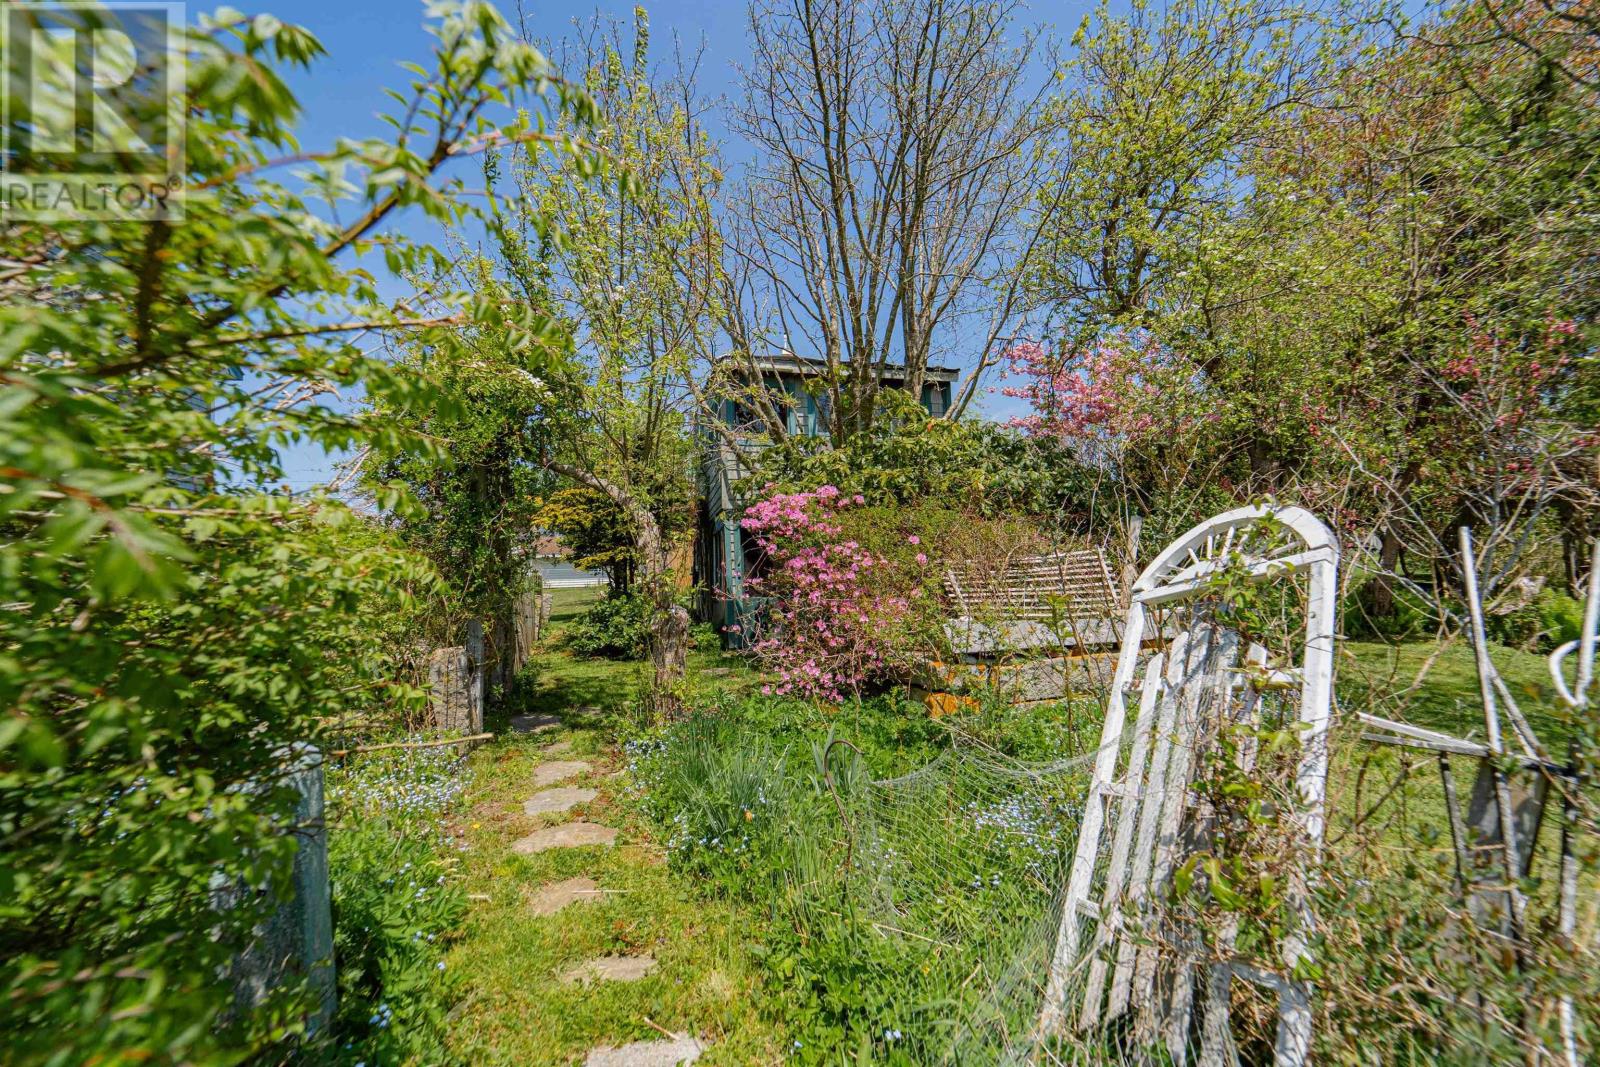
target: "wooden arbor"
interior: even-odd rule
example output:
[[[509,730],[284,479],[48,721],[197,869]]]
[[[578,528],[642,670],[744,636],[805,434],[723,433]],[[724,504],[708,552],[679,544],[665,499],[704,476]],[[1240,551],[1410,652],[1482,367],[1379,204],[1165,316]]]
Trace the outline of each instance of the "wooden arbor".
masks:
[[[1302,508],[1255,506],[1224,513],[1190,530],[1162,552],[1135,582],[1066,894],[1040,1022],[1040,1036],[1106,1026],[1131,1013],[1138,1044],[1164,1047],[1173,1064],[1185,1064],[1195,1044],[1206,1067],[1235,1061],[1228,1012],[1232,980],[1243,978],[1277,995],[1276,1062],[1301,1065],[1308,1057],[1312,1024],[1309,985],[1292,976],[1307,952],[1306,933],[1310,919],[1304,871],[1320,847],[1323,832],[1334,639],[1337,544],[1326,526]],[[1176,929],[1166,910],[1172,874],[1210,838],[1208,806],[1191,798],[1190,787],[1205,751],[1230,724],[1259,722],[1271,703],[1299,727],[1300,743],[1290,818],[1296,854],[1285,911],[1293,917],[1270,969],[1231,957],[1238,921],[1225,918],[1213,932],[1211,958],[1202,960],[1194,930]],[[1241,637],[1218,622],[1219,584],[1231,580],[1257,586],[1309,571],[1303,641],[1281,650],[1278,670],[1271,651],[1253,642],[1240,658]],[[1179,631],[1165,649],[1142,656],[1145,635],[1160,629],[1151,619],[1159,611]],[[1256,762],[1253,742],[1244,742],[1237,761],[1247,772]],[[1139,693],[1136,717],[1129,735],[1127,707],[1130,692]]]

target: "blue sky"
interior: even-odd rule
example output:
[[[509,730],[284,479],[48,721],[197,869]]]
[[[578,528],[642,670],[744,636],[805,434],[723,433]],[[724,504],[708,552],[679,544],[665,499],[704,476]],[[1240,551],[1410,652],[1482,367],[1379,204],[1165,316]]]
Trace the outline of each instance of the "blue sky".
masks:
[[[307,72],[294,72],[289,80],[305,110],[298,132],[304,149],[315,150],[340,137],[382,136],[389,131],[376,115],[392,102],[382,93],[385,87],[404,87],[409,75],[398,66],[403,60],[427,64],[432,39],[425,32],[421,0],[262,0],[261,5],[246,5],[250,11],[268,11],[286,21],[306,26],[321,40],[328,53]],[[745,0],[669,0],[645,4],[650,19],[653,57],[668,57],[673,34],[683,42],[685,54],[703,48],[699,76],[700,90],[708,99],[732,94],[737,88],[738,66],[747,59]],[[572,33],[575,20],[589,21],[597,12],[630,21],[633,4],[596,5],[591,2],[522,8],[530,32],[538,40],[557,40]],[[334,460],[316,449],[301,447],[288,450],[286,481],[297,491],[332,478]],[[1087,0],[1072,1],[1033,13],[1039,20],[1051,22],[1058,33],[1069,34],[1088,6]],[[396,217],[389,225],[418,237],[437,240],[438,230],[415,214]],[[519,18],[516,0],[500,0],[501,9],[513,22]],[[737,145],[728,144],[727,159],[738,162]],[[190,3],[191,18],[210,5]],[[712,121],[714,136],[724,132]]]

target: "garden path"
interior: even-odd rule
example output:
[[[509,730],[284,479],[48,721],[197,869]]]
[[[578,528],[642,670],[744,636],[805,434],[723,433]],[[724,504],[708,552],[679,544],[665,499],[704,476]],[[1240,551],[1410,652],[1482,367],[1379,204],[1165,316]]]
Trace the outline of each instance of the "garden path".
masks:
[[[465,871],[472,907],[447,960],[464,993],[449,1026],[454,1053],[473,1064],[580,1064],[597,1067],[779,1062],[780,1037],[761,1006],[759,970],[749,954],[747,926],[733,906],[706,900],[672,875],[629,795],[617,748],[638,675],[638,664],[574,659],[559,648],[560,632],[576,612],[572,592],[560,592],[553,636],[513,697],[515,713],[487,724],[498,738],[473,753],[464,829],[468,842]]]

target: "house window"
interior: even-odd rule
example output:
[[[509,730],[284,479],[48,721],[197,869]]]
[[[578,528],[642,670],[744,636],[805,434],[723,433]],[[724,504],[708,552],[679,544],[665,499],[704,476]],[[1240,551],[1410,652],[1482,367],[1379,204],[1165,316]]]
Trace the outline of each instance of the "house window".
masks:
[[[832,408],[833,396],[830,390],[823,388],[816,393],[813,399],[815,414],[812,419],[813,425],[811,432],[813,436],[830,436],[832,426]]]
[[[733,416],[732,427],[738,431],[757,435],[766,434],[765,422],[754,408],[735,400],[733,407]]]
[[[752,435],[762,435],[767,433],[767,426],[759,411],[752,405],[737,400],[733,401],[733,417],[732,428],[740,432]],[[780,388],[773,388],[768,391],[769,400],[787,430],[791,423],[789,413],[793,405],[793,398]]]

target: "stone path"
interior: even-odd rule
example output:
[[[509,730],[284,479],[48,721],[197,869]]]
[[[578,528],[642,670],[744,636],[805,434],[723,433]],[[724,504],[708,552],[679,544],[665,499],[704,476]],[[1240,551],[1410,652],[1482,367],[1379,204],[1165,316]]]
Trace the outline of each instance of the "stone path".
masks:
[[[614,828],[582,821],[565,823],[543,829],[520,839],[512,844],[512,851],[521,854],[533,854],[556,848],[598,846],[611,846],[614,842],[618,831]]]
[[[634,1042],[620,1047],[602,1046],[591,1050],[584,1061],[584,1067],[677,1067],[677,1065],[694,1063],[704,1051],[704,1047],[688,1034],[679,1034],[672,1039]]]
[[[557,716],[546,714],[526,714],[512,717],[510,723],[512,730],[518,733],[544,733],[558,729],[562,722]]]
[[[639,1041],[619,1046],[602,1045],[589,1050],[584,1061],[585,1067],[672,1067],[697,1061],[705,1049],[692,1035],[682,1033],[658,1040]],[[535,816],[564,813],[600,796],[596,788],[556,785],[594,770],[590,763],[580,760],[550,760],[535,767],[531,782],[538,791],[522,803],[525,814]],[[587,821],[571,821],[545,827],[512,843],[512,852],[531,855],[558,848],[611,847],[619,832],[614,828]],[[658,962],[650,955],[609,955],[585,961],[563,972],[558,980],[566,985],[639,981],[655,971]],[[592,878],[576,877],[544,886],[531,896],[529,906],[534,915],[549,916],[575,902],[598,900],[602,892]],[[550,716],[521,716],[513,720],[513,728],[523,732],[541,732],[549,727],[542,720],[558,721]],[[562,741],[541,750],[545,757],[570,753],[571,742]],[[599,715],[599,708],[577,708],[577,714]]]
[[[603,981],[617,981],[628,982],[641,980],[656,968],[657,962],[652,956],[604,956],[583,963],[569,969],[561,975],[561,981],[565,984],[585,983]]]
[[[591,788],[567,787],[557,787],[540,791],[523,803],[524,814],[533,815],[549,814],[564,812],[575,806],[590,802],[598,796],[598,791]]]

